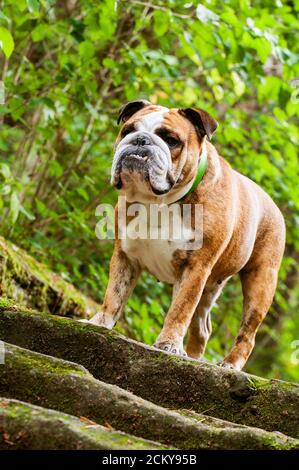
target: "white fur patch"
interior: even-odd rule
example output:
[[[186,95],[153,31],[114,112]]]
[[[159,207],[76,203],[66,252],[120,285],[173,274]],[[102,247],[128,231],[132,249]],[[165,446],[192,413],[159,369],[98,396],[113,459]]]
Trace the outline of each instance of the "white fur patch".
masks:
[[[157,225],[153,225],[153,221],[149,216],[149,206],[144,205],[147,210],[140,213],[139,218],[140,225],[148,225],[147,233],[143,234],[143,238],[136,238],[134,227],[127,225],[127,237],[121,240],[121,245],[122,249],[131,260],[137,261],[141,268],[147,270],[159,280],[170,284],[174,284],[176,280],[174,268],[172,262],[174,258],[174,252],[179,249],[182,249],[183,239],[169,239],[168,226],[163,229],[159,220]],[[193,234],[192,230],[185,227],[183,229],[183,237],[186,242],[193,238]],[[159,238],[157,239],[150,237],[150,233],[159,233]]]
[[[161,107],[161,110],[150,113],[138,121],[137,126],[137,130],[139,131],[143,131],[152,132],[156,129],[160,127],[163,121],[165,115],[169,110],[169,109],[165,107]]]
[[[175,249],[167,240],[151,240],[147,239],[133,240],[127,239],[122,241],[122,248],[129,258],[138,261],[142,269],[146,270],[156,277],[158,280],[172,284],[175,282],[175,274],[171,263]]]

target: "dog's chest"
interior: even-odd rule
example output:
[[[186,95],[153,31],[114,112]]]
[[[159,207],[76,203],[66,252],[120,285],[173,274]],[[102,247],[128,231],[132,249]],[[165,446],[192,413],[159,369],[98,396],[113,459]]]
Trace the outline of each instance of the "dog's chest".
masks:
[[[174,242],[169,242],[166,240],[160,240],[138,239],[136,240],[126,239],[121,241],[122,248],[129,258],[138,262],[142,269],[147,270],[159,280],[165,282],[172,284],[175,282],[175,272],[173,264],[173,256],[177,248],[174,246]]]
[[[182,248],[182,240],[170,239],[168,226],[164,227],[159,224],[155,224],[148,222],[146,233],[143,231],[142,235],[136,235],[136,225],[132,226],[128,225],[126,229],[126,237],[120,241],[122,249],[130,260],[137,261],[142,269],[146,270],[156,277],[158,280],[172,284],[176,281],[175,265],[176,251]],[[140,226],[144,220],[140,219]]]

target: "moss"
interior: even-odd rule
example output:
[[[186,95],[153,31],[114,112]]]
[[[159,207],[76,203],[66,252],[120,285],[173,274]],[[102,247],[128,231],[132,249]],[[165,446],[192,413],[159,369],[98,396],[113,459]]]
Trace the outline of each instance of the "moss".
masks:
[[[108,421],[114,428],[138,436],[134,442],[138,445],[138,439],[144,438],[162,442],[165,446],[170,444],[177,448],[190,449],[222,449],[241,448],[267,449],[272,441],[279,448],[290,442],[294,446],[299,443],[280,435],[273,435],[273,441],[268,439],[268,433],[258,429],[230,425],[225,427],[217,425],[219,420],[205,418],[206,422],[201,424],[200,419],[195,419],[198,415],[187,416],[156,406],[114,386],[96,381],[87,373],[80,376],[77,372],[77,366],[82,371],[80,367],[63,361],[33,353],[11,345],[7,345],[7,359],[0,371],[0,391],[4,396],[29,401],[36,405],[40,405],[77,416],[87,416],[96,423],[103,424]],[[13,406],[10,415],[15,421],[22,418],[22,424],[29,428],[32,424],[32,418],[26,409],[21,411]],[[117,437],[117,445],[127,445],[126,435],[123,442],[118,432]],[[86,429],[86,424],[80,423],[81,429]],[[71,370],[72,376],[68,376]]]
[[[16,369],[14,371],[27,369],[31,370],[40,369],[50,373],[61,374],[68,374],[92,378],[91,374],[81,366],[77,364],[47,356],[42,354],[35,353],[16,346],[8,345],[5,350],[6,352],[6,364]]]
[[[199,413],[210,414],[217,418],[253,426],[258,426],[270,431],[277,430],[299,438],[299,388],[294,384],[268,380],[207,364],[170,355],[125,338],[112,331],[87,324],[75,322],[68,319],[53,316],[30,314],[23,312],[8,311],[0,313],[0,338],[7,341],[44,353],[82,364],[98,379],[117,385],[159,405],[169,408],[189,408]]]
[[[0,433],[0,448],[19,449],[100,449],[114,450],[119,449],[127,450],[132,449],[141,450],[158,449],[160,450],[168,448],[156,442],[149,441],[117,431],[111,431],[102,426],[92,426],[84,424],[80,419],[70,415],[32,405],[15,400],[0,399],[0,420],[1,428],[6,434],[6,440],[1,438]]]
[[[96,302],[82,294],[72,285],[64,280],[59,276],[51,271],[44,265],[33,258],[24,251],[1,237],[0,238],[0,293],[4,296],[13,298],[16,303],[24,305],[31,308],[35,308],[43,312],[71,316],[84,317],[93,315],[100,307]]]
[[[269,434],[266,438],[266,443],[270,451],[271,450],[299,450],[299,441],[290,439],[291,440],[285,439],[283,438],[286,437],[280,434],[281,433],[276,433],[276,436],[273,432],[273,435]],[[280,437],[280,440],[277,439],[277,437]]]
[[[248,376],[248,381],[249,387],[252,391],[256,391],[269,390],[271,387],[271,383],[268,379],[264,379],[256,376]]]
[[[3,310],[9,309],[13,307],[15,303],[13,299],[10,299],[6,297],[0,297],[0,311]]]
[[[10,311],[20,312],[20,311],[25,313],[40,314],[40,313],[33,309],[32,308],[26,307],[15,302],[15,301],[16,300],[5,297],[1,297],[0,299],[0,314],[2,313],[1,312]]]

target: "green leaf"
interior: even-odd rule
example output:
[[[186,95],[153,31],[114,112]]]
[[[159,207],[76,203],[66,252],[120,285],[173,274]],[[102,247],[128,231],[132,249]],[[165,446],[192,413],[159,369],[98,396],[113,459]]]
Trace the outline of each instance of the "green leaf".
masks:
[[[182,46],[184,52],[197,66],[201,66],[201,62],[195,49],[192,43],[192,40],[190,36],[187,32],[185,32],[179,36]]]
[[[10,19],[1,11],[0,12],[0,20],[2,20],[8,24],[10,23]]]
[[[238,97],[244,94],[246,87],[245,83],[243,81],[240,76],[237,72],[233,71],[231,74],[232,79],[234,87],[234,90],[236,94]]]
[[[217,25],[219,24],[219,16],[211,10],[207,8],[203,5],[199,3],[196,9],[196,15],[198,19],[204,23],[208,23],[210,22]]]
[[[89,201],[89,197],[88,193],[83,189],[85,188],[80,187],[76,189],[77,193],[86,201],[88,202]]]
[[[104,58],[102,63],[105,68],[111,69],[113,70],[116,66],[116,62],[112,59],[108,57]]]
[[[49,175],[52,177],[59,178],[61,177],[63,173],[63,169],[59,162],[55,160],[53,160],[49,162]]]
[[[6,57],[9,58],[11,55],[14,49],[14,41],[12,36],[9,30],[3,27],[0,27],[0,46],[2,49]]]
[[[40,199],[36,198],[35,200],[35,204],[38,212],[43,216],[47,216],[46,215],[48,211],[46,206]]]
[[[263,38],[256,38],[254,41],[254,46],[260,59],[262,63],[265,63],[272,49],[271,45],[268,40],[262,37]]]
[[[154,31],[156,35],[156,36],[160,37],[164,35],[168,30],[169,26],[168,16],[167,13],[156,10],[153,15],[154,19]]]
[[[35,220],[35,216],[30,213],[21,205],[20,204],[19,212],[23,213],[27,219],[29,219],[31,221]]]
[[[19,11],[23,12],[26,8],[27,7],[28,9],[27,1],[25,0],[19,0],[16,2],[14,2],[16,7],[17,7]]]
[[[47,24],[41,23],[40,23],[32,30],[31,35],[32,39],[34,42],[38,42],[42,40],[46,37],[47,37],[49,31],[49,27]]]
[[[18,196],[18,195],[15,191],[11,194],[10,201],[10,212],[13,225],[17,220],[20,210],[20,202]]]
[[[276,106],[273,110],[274,115],[281,121],[284,122],[288,121],[287,120],[287,116],[285,112],[281,109],[277,107]]]
[[[26,0],[28,8],[31,13],[37,13],[39,12],[40,4],[39,0]]]
[[[2,195],[6,196],[10,194],[11,192],[11,185],[9,184],[4,184],[6,185],[1,186],[3,185],[0,186],[0,191]]]
[[[184,103],[186,106],[190,106],[195,104],[198,98],[195,90],[193,89],[195,88],[187,87],[186,87],[183,94],[184,99]]]
[[[84,58],[84,62],[85,61],[92,58],[93,57],[95,52],[95,48],[92,42],[88,41],[84,41],[80,43],[79,48],[79,53],[82,58]]]
[[[0,172],[6,180],[7,179],[11,176],[11,174],[10,167],[6,164],[5,163],[1,163],[0,166]]]
[[[234,26],[238,26],[240,22],[240,21],[237,17],[233,9],[227,6],[225,8],[224,6],[224,11],[220,16],[223,21]]]
[[[216,100],[218,102],[222,100],[224,95],[224,91],[222,87],[223,86],[217,85],[213,85],[212,88],[213,93]]]
[[[268,76],[262,78],[260,83],[257,88],[258,92],[258,97],[260,102],[269,102],[269,100],[277,100],[281,84],[281,80],[277,77],[273,76]]]

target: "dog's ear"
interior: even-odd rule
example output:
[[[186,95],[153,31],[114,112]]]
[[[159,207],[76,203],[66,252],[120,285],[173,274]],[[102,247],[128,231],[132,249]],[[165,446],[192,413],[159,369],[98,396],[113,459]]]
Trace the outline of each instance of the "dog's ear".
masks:
[[[199,108],[185,108],[183,109],[179,109],[179,113],[189,120],[194,125],[196,129],[199,133],[201,137],[207,136],[210,140],[218,125],[217,121],[213,118],[205,111]]]
[[[121,122],[125,122],[134,114],[138,111],[147,106],[151,105],[150,101],[144,100],[134,100],[136,101],[131,101],[124,105],[120,108],[118,116],[117,123],[118,124]]]

